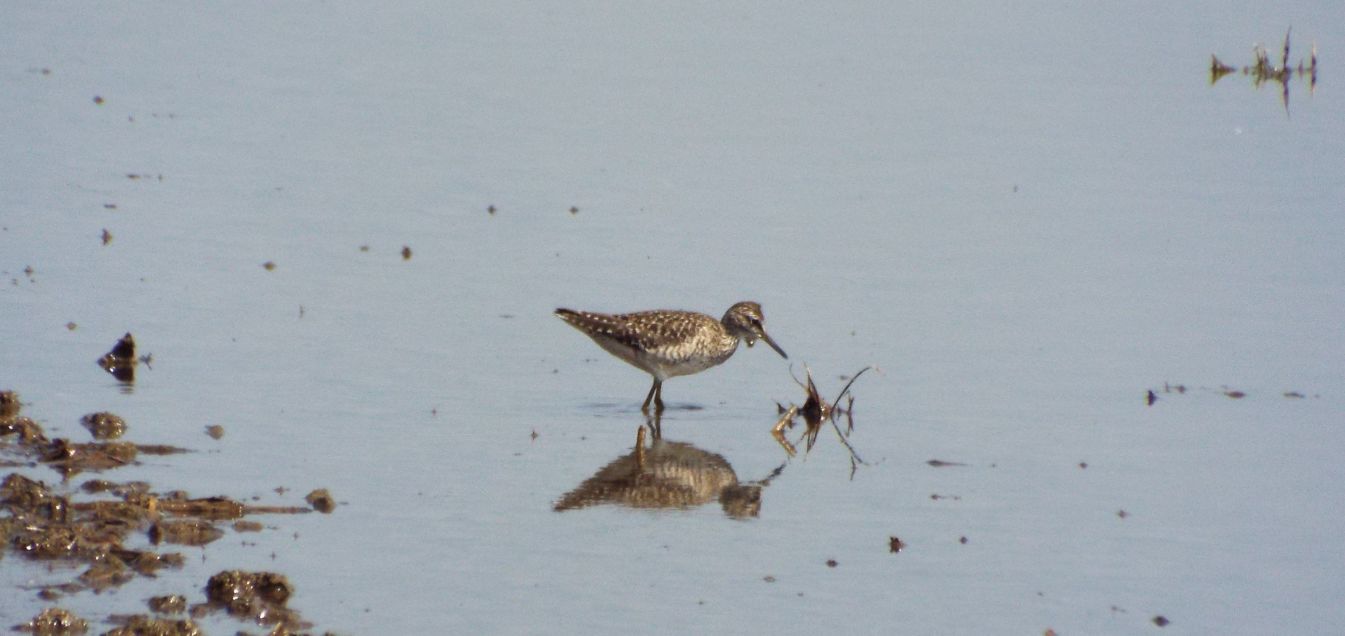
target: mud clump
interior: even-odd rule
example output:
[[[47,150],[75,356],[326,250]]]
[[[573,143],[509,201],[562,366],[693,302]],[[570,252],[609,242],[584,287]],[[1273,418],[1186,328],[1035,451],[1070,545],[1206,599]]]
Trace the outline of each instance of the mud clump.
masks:
[[[335,510],[336,503],[330,494],[326,489],[317,489],[306,495],[306,501],[317,511],[325,514],[329,514]]]
[[[188,519],[176,521],[158,521],[149,529],[149,537],[151,542],[156,545],[164,543],[193,546],[204,546],[222,537],[224,533],[210,522],[200,519]]]
[[[95,561],[92,566],[78,577],[80,582],[96,592],[100,593],[108,589],[118,587],[134,578],[135,573],[131,571],[124,561],[111,554],[107,554]]]
[[[88,622],[65,609],[52,607],[44,610],[28,622],[14,627],[14,631],[30,633],[40,636],[58,636],[82,634],[86,633],[88,628]]]
[[[80,421],[96,440],[110,440],[119,438],[126,432],[126,424],[123,418],[109,412],[98,412],[85,415]]]
[[[106,632],[102,636],[200,636],[204,633],[190,620],[172,620],[142,615],[135,615],[124,619],[123,623],[118,627]]]
[[[285,606],[294,589],[284,575],[268,572],[245,572],[238,569],[218,573],[210,578],[206,587],[207,600],[211,605],[222,608],[234,617],[253,621],[260,625],[278,624],[290,628],[297,628],[302,626],[297,614]]]
[[[185,597],[181,595],[164,595],[150,598],[147,602],[148,607],[155,613],[164,614],[179,614],[187,612],[187,601]]]
[[[0,419],[6,419],[16,417],[20,411],[21,407],[18,394],[11,390],[0,391]]]

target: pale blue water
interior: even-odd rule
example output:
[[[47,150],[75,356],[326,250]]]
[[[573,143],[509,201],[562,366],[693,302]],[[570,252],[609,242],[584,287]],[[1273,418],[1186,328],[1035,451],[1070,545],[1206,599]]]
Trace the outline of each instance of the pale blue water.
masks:
[[[1297,4],[964,7],[542,6],[154,5],[14,4],[1,22],[0,321],[0,388],[16,389],[47,431],[82,439],[79,415],[105,409],[126,417],[133,439],[200,449],[108,476],[286,504],[325,486],[343,503],[335,514],[269,518],[266,533],[230,536],[192,555],[183,571],[64,603],[89,617],[140,611],[151,594],[196,591],[219,568],[278,569],[298,588],[292,604],[323,629],[345,633],[710,632],[1133,633],[1163,614],[1172,633],[1328,632],[1345,622],[1340,469],[1345,240],[1341,90],[1334,76],[1345,15],[1333,2]],[[829,430],[764,490],[759,518],[735,522],[716,505],[661,513],[608,506],[555,514],[552,502],[632,446],[648,381],[549,314],[558,305],[609,312],[668,307],[718,313],[744,298],[762,302],[767,326],[801,374],[806,361],[827,396],[865,364],[882,369],[856,382],[856,449],[874,464],[855,473]],[[786,459],[769,434],[777,402],[802,402],[785,361],[759,346],[702,375],[669,381],[664,434],[726,458],[741,481],[760,479]],[[1322,68],[1315,94],[1295,80],[1287,114],[1276,88],[1233,75],[1208,85],[1208,56],[1249,65],[1254,41],[1276,50],[1292,23],[1295,61],[1316,41]],[[128,394],[92,362],[128,330],[155,359]],[[24,590],[0,599],[0,624],[20,623],[44,606]],[[0,562],[0,585],[57,577],[12,556]],[[1144,392],[1167,381],[1194,388],[1145,407]],[[219,442],[201,432],[215,422],[227,428]]]

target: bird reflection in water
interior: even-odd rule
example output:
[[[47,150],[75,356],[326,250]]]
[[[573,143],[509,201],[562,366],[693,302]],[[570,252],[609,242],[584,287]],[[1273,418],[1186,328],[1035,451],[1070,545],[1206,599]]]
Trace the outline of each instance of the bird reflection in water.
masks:
[[[661,435],[661,427],[655,416],[648,425],[639,427],[635,446],[631,452],[615,459],[556,502],[553,509],[559,512],[603,504],[611,504],[642,509],[689,509],[717,500],[727,516],[737,519],[756,517],[760,512],[762,489],[785,468],[783,463],[764,479],[753,482],[740,482],[728,461],[720,455],[700,449],[688,443],[664,440]]]

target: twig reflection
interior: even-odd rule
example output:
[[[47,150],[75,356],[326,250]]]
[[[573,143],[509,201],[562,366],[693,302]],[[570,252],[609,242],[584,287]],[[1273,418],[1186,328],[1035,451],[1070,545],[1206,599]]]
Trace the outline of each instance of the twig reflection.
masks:
[[[1287,115],[1289,107],[1289,92],[1290,80],[1295,76],[1307,79],[1310,95],[1314,94],[1317,81],[1317,53],[1316,44],[1312,43],[1310,56],[1306,62],[1300,59],[1296,67],[1289,67],[1291,46],[1290,39],[1292,27],[1286,33],[1281,52],[1279,64],[1274,64],[1266,47],[1259,43],[1253,46],[1254,64],[1241,67],[1241,74],[1251,77],[1254,87],[1259,88],[1267,82],[1275,82],[1281,86],[1281,99]],[[1210,74],[1210,84],[1213,85],[1223,77],[1238,71],[1235,67],[1225,64],[1215,55],[1211,55]]]

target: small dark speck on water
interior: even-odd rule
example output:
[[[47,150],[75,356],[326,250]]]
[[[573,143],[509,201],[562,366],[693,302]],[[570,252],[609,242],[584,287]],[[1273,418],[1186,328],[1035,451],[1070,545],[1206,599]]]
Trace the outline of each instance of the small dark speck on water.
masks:
[[[105,103],[105,99],[100,96],[96,95],[93,98],[93,102],[97,105],[101,105]]]
[[[579,211],[579,208],[575,206],[570,206],[569,211],[572,215],[576,215]]]
[[[487,210],[490,215],[494,215],[498,209],[492,204],[487,207]]]
[[[261,266],[268,271],[272,271],[276,268],[276,264],[272,261],[267,261]]]
[[[907,546],[906,544],[896,536],[891,536],[889,539],[889,551],[892,553],[898,553]]]
[[[401,253],[403,260],[410,260],[412,256],[412,249],[408,246],[403,246]]]
[[[1170,622],[1167,618],[1161,615],[1157,615],[1151,620],[1154,624],[1160,627],[1166,627]]]
[[[1234,399],[1240,399],[1246,396],[1244,392],[1236,390],[1232,390],[1230,391],[1226,391],[1225,394],[1228,397]]]
[[[959,539],[959,543],[963,545],[966,545],[969,541],[967,537],[962,535]]]
[[[1152,406],[1156,402],[1158,398],[1154,391],[1150,390],[1147,392],[1146,401],[1148,406]]]
[[[1118,510],[1116,514],[1117,514],[1118,518],[1124,519],[1128,517],[1129,513],[1123,509],[1119,510]]]
[[[828,559],[826,563],[826,564],[829,568],[833,568],[837,567],[838,563],[835,559]]]

